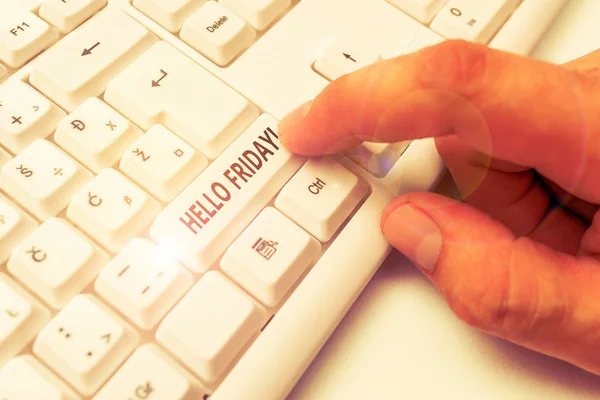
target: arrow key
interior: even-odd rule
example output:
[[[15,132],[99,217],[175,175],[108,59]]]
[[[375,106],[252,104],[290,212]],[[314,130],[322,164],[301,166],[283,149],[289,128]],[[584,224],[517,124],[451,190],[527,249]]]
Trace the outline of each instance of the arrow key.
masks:
[[[375,46],[363,38],[358,37],[356,38],[344,37],[334,41],[315,62],[314,69],[321,75],[331,81],[374,63],[380,60],[380,56]]]

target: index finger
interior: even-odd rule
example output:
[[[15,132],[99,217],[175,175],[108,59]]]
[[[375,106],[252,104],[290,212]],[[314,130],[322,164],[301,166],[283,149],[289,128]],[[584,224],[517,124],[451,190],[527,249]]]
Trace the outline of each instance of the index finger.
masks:
[[[484,46],[458,41],[449,41],[413,54],[378,63],[334,81],[310,105],[304,105],[281,121],[279,129],[282,142],[292,151],[306,155],[319,155],[343,151],[363,141],[390,142],[454,134],[474,148],[499,159],[534,168],[566,189],[589,201],[600,202],[600,187],[589,171],[597,171],[600,166],[600,95],[596,94],[598,86],[598,74],[588,75],[562,67],[490,49]]]

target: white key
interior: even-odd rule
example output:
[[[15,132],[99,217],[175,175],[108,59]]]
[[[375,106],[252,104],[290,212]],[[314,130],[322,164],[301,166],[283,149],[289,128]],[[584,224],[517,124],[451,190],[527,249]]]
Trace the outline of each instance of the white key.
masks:
[[[104,91],[110,80],[120,72],[122,68],[143,53],[155,40],[154,36],[145,28],[121,11],[107,9],[67,36],[39,57],[30,76],[31,84],[47,95],[65,109],[71,112],[89,97],[97,97]]]
[[[162,201],[169,202],[195,179],[208,164],[208,160],[189,145],[161,125],[155,125],[127,149],[120,163],[121,170],[148,191]]]
[[[79,232],[65,221],[58,218],[51,218],[45,222],[15,248],[8,263],[8,271],[22,282],[47,303],[55,309],[64,307],[72,297],[79,293],[84,287],[88,285],[108,261],[108,256]]]
[[[156,124],[163,125],[189,143],[211,159],[216,158],[258,115],[258,110],[244,98],[216,78],[170,45],[165,42],[159,42],[111,82],[105,94],[106,101],[145,130]]]
[[[369,42],[364,38],[353,38],[345,37],[336,40],[329,46],[326,49],[316,61],[314,65],[314,69],[326,78],[332,81],[340,77],[377,62],[381,58],[376,46]]]
[[[177,257],[189,268],[197,272],[203,272],[208,269],[286,182],[300,167],[303,159],[290,153],[282,147],[276,135],[277,121],[267,115],[262,115],[255,123],[173,201],[160,214],[150,229],[150,235],[157,243],[171,249]]]
[[[131,241],[102,271],[95,283],[95,289],[99,294],[131,320],[143,329],[151,329],[175,304],[192,285],[194,281],[191,275],[169,254],[168,250],[160,249],[152,242],[146,239],[136,238]]]
[[[347,153],[355,162],[375,176],[380,177],[385,176],[408,147],[410,143],[409,141],[394,143],[376,143],[370,142],[364,143],[356,148],[351,150]]]
[[[7,76],[8,72],[5,66],[1,64],[0,65],[0,82]]]
[[[391,46],[383,50],[381,54],[383,59],[389,59],[408,54],[418,51],[424,48],[438,44],[444,41],[445,39],[429,29],[421,29],[411,39],[404,42],[397,46]]]
[[[291,6],[291,0],[219,0],[222,4],[235,13],[243,18],[257,30],[262,31],[278,18],[285,13],[287,9]]]
[[[50,313],[6,275],[0,272],[0,365],[1,365],[22,350],[25,345],[34,338],[37,333],[50,319]]]
[[[212,271],[205,274],[183,299],[167,316],[156,331],[156,339],[197,375],[208,385],[216,383],[226,369],[242,349],[259,331],[266,321],[266,312],[232,283],[217,272]]]
[[[17,79],[13,79],[3,83],[0,87],[0,143],[14,154],[20,153],[37,138],[44,138],[53,132],[60,121],[66,116],[65,112],[50,102],[42,95],[25,83]]]
[[[187,18],[197,10],[207,0],[133,0],[133,5],[156,22],[174,34],[179,31]]]
[[[105,169],[79,192],[73,196],[72,200],[67,209],[67,216],[75,224],[111,251],[118,252],[134,237],[151,222],[160,210],[159,203],[114,169]]]
[[[214,1],[210,1],[203,6],[185,22],[179,37],[217,64],[223,66],[227,64],[249,46],[253,41],[256,35],[254,31],[242,19]]]
[[[40,17],[47,21],[63,33],[68,33],[74,29],[101,9],[106,5],[107,0],[47,0],[41,4],[39,11]]]
[[[151,344],[146,344],[139,348],[125,363],[113,377],[92,400],[110,400],[121,399],[140,400],[144,399],[155,400],[200,400],[204,394],[203,388],[194,378],[156,346]]]
[[[48,24],[41,19],[30,12],[13,9],[9,6],[8,8],[4,7],[0,16],[0,60],[11,67],[16,68],[20,66],[46,48],[57,39],[58,35]]]
[[[448,0],[388,0],[388,1],[424,24],[428,25],[434,17],[440,10]]]
[[[15,246],[24,238],[39,225],[34,219],[24,212],[18,207],[1,195],[0,196],[0,264],[6,262]]]
[[[367,193],[367,186],[351,172],[331,158],[310,159],[282,190],[275,201],[275,206],[281,211],[324,243],[328,241]]]
[[[477,0],[450,0],[433,21],[431,25],[431,29],[448,39],[462,39],[485,44],[489,41],[502,25],[519,4],[522,0],[489,0],[485,1]]]
[[[229,248],[223,257],[220,263],[222,270],[264,304],[270,307],[276,307],[282,299],[306,269],[310,265],[315,261],[320,252],[321,246],[319,242],[274,208],[269,207],[263,211]]]
[[[24,355],[13,359],[6,363],[0,371],[0,398],[8,400],[28,400],[37,399],[43,395],[43,400],[78,400],[81,398],[57,378],[45,367],[33,357],[29,355]]]
[[[60,123],[55,134],[55,142],[94,172],[98,173],[103,169],[113,166],[118,162],[126,148],[135,140],[142,136],[141,130],[101,100],[94,97],[87,100],[72,113]]]
[[[561,11],[567,2],[567,0],[525,0],[520,5],[490,42],[489,47],[522,55],[528,55],[535,47],[538,42]]]
[[[82,394],[86,396],[92,395],[108,378],[134,349],[138,342],[139,337],[133,329],[118,319],[116,315],[103,306],[92,295],[80,295],[75,298],[49,322],[39,334],[34,343],[33,350],[37,356]]]
[[[7,163],[12,159],[12,157],[8,152],[1,148],[0,149],[0,169]]]
[[[4,166],[0,175],[0,188],[21,204],[41,221],[56,215],[67,206],[73,194],[93,177],[92,173],[85,169],[51,142],[42,139],[38,139],[22,152]]]

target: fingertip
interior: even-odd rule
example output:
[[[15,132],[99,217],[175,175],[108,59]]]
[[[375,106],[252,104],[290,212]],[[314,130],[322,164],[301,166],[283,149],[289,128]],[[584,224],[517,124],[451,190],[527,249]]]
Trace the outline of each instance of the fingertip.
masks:
[[[300,129],[302,125],[302,122],[311,109],[313,101],[311,100],[300,105],[285,116],[278,124],[278,133],[281,143],[287,148],[292,151],[296,150],[300,141],[297,139],[301,134]]]

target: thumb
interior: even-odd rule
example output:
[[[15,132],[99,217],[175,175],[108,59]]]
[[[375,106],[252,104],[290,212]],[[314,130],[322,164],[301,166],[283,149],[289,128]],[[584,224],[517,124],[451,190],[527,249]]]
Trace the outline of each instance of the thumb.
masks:
[[[548,355],[573,363],[596,374],[600,374],[600,306],[600,264],[595,257],[573,257],[553,250],[526,237],[516,238],[510,230],[487,215],[468,205],[431,193],[412,193],[400,197],[389,205],[382,217],[382,230],[390,243],[420,267],[439,289],[453,310],[462,320],[486,332]]]

